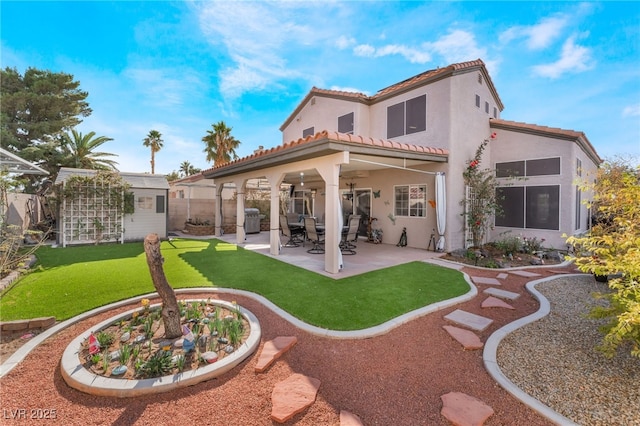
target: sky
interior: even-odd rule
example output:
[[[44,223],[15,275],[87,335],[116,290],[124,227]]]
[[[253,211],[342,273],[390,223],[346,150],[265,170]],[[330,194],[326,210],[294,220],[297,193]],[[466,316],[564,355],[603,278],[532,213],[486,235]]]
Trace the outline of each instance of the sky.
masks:
[[[237,152],[242,158],[261,146],[270,148],[284,143],[279,128],[313,86],[325,89],[356,91],[371,95],[392,84],[430,69],[481,58],[485,63],[505,108],[500,115],[503,119],[584,132],[601,157],[630,156],[640,159],[640,2],[507,2],[285,1],[273,2],[183,1],[0,1],[0,64],[23,73],[30,67],[72,74],[85,92],[93,113],[78,126],[79,131],[113,138],[102,150],[117,154],[118,170],[130,172],[150,172],[150,150],[141,143],[151,129],[160,131],[165,145],[156,155],[156,174],[177,171],[184,160],[203,170],[213,166],[205,160],[203,137],[215,122],[224,121],[241,144]]]

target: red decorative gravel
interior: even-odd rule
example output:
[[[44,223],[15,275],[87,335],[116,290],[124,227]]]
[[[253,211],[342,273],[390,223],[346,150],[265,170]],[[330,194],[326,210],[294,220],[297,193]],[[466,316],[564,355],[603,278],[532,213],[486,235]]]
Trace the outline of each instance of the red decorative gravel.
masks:
[[[14,424],[9,418],[15,412],[28,418],[15,424],[42,423],[46,420],[30,420],[31,415],[55,417],[57,423],[71,425],[137,424],[271,425],[271,395],[275,384],[296,373],[318,378],[321,382],[315,404],[285,423],[301,425],[339,425],[340,411],[345,410],[358,416],[364,425],[449,425],[440,413],[442,406],[441,396],[451,392],[461,392],[479,399],[495,411],[484,425],[548,425],[552,424],[512,397],[491,379],[483,367],[482,350],[466,351],[441,326],[449,324],[442,317],[457,308],[492,318],[494,323],[478,335],[484,343],[489,335],[504,325],[537,310],[538,304],[523,287],[529,279],[510,275],[499,288],[520,293],[521,297],[509,303],[517,309],[482,309],[481,304],[486,297],[481,291],[488,286],[478,285],[479,295],[470,301],[411,321],[382,336],[358,340],[338,340],[313,335],[296,328],[253,299],[220,293],[221,300],[235,300],[258,316],[262,330],[262,342],[258,351],[235,369],[223,376],[188,388],[152,396],[122,399],[88,395],[68,387],[61,377],[59,363],[64,349],[73,338],[93,325],[132,306],[123,307],[75,324],[46,340],[0,381],[0,396],[3,411],[2,424]],[[263,373],[254,372],[261,346],[278,336],[295,336],[298,343]],[[498,271],[466,270],[469,275],[495,277]],[[553,275],[547,271],[536,269],[543,276]]]

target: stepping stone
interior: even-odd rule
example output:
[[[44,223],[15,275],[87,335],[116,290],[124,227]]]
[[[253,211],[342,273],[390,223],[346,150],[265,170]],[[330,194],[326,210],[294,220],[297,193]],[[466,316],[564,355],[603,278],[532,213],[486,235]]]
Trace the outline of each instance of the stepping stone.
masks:
[[[483,293],[484,293],[504,299],[513,300],[517,299],[521,295],[518,293],[516,293],[504,290],[493,288],[488,288],[483,291]]]
[[[515,309],[514,307],[507,303],[502,300],[492,296],[490,296],[482,302],[481,307],[484,308],[492,308],[497,307],[511,309]]]
[[[477,331],[482,331],[492,324],[493,320],[479,315],[474,314],[461,310],[457,309],[444,317],[444,318],[457,324],[462,325]]]
[[[440,397],[443,402],[441,414],[452,423],[457,426],[481,426],[495,412],[492,408],[483,402],[471,396],[458,392],[451,392]]]
[[[354,414],[344,410],[340,410],[340,426],[363,426],[363,424],[358,416]]]
[[[483,344],[477,335],[471,331],[452,326],[446,325],[442,327],[457,341],[462,344],[465,350],[472,350],[481,349],[483,346]]]
[[[536,277],[541,276],[540,274],[526,271],[522,270],[514,270],[509,273],[523,277],[528,277],[526,278],[532,277]]]
[[[265,343],[259,357],[255,368],[255,372],[259,373],[264,371],[278,358],[292,347],[297,342],[297,338],[294,336],[279,336],[272,340]]]
[[[319,379],[305,376],[301,374],[295,373],[288,378],[276,384],[272,393],[272,404],[271,419],[280,423],[284,423],[290,419],[295,415],[303,411],[310,406],[314,402],[321,383]]]
[[[497,278],[501,280],[505,279],[509,276],[508,275],[507,273],[501,273],[497,275]]]
[[[501,284],[498,280],[494,278],[482,277],[471,277],[472,281],[473,281],[477,284],[497,285],[501,285]]]

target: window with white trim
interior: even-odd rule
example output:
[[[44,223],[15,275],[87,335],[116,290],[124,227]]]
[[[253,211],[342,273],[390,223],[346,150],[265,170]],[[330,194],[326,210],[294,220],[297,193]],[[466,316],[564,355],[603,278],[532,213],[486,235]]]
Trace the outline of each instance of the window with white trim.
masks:
[[[426,185],[398,185],[394,187],[394,212],[395,216],[426,217],[426,205],[427,201],[426,194],[427,194]]]

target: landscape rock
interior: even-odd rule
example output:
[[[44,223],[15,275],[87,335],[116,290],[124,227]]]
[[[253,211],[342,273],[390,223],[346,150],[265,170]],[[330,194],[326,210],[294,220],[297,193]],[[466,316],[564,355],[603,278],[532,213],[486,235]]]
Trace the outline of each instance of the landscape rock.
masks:
[[[451,392],[440,397],[443,402],[443,407],[441,411],[442,415],[455,425],[460,426],[481,426],[495,412],[492,408],[483,402],[471,396],[458,392]]]
[[[284,423],[313,404],[316,398],[317,392],[320,386],[320,380],[315,378],[305,376],[296,372],[288,378],[276,384],[272,393],[272,406],[271,419],[280,423]]]

